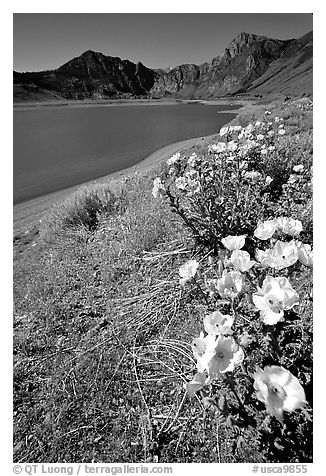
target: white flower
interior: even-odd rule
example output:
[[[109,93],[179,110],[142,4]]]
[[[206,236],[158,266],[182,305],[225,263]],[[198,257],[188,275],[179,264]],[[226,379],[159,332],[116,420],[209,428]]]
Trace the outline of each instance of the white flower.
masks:
[[[234,236],[230,235],[221,240],[223,245],[229,250],[231,251],[240,249],[244,246],[245,242],[245,235],[238,235],[240,236],[232,235]]]
[[[224,373],[233,371],[236,366],[240,365],[244,357],[243,351],[232,337],[219,336],[218,338],[210,334],[203,338],[203,333],[201,333],[200,337],[194,340],[192,345],[193,353],[197,361],[197,368],[200,374],[206,371],[208,373],[208,377],[205,382],[206,383],[219,377]]]
[[[267,135],[270,137],[274,136],[274,134],[275,134],[273,130],[269,130],[271,131],[268,131]]]
[[[255,126],[257,127],[261,126],[262,122],[260,121],[256,121]]]
[[[215,153],[220,153],[225,151],[226,149],[226,143],[224,142],[220,142],[216,144],[211,144],[209,149]]]
[[[168,163],[166,164],[170,166],[172,165],[180,159],[181,155],[178,151],[177,153],[176,153],[169,158],[166,163]]]
[[[240,250],[234,250],[231,255],[230,259],[233,265],[238,271],[245,272],[249,270],[256,262],[251,260],[250,261],[250,256],[248,252]]]
[[[261,154],[263,155],[267,155],[268,152],[267,149],[263,148],[265,149],[261,149]]]
[[[289,184],[293,184],[293,183],[297,182],[297,178],[298,180],[297,176],[292,174],[291,176],[290,174],[290,176],[287,183]]]
[[[258,134],[256,138],[257,138],[258,142],[259,141],[263,140],[265,136],[262,134]]]
[[[240,340],[240,345],[244,347],[246,347],[250,345],[253,341],[254,340],[252,336],[246,331],[241,335]]]
[[[271,151],[273,151],[277,148],[274,146],[268,146],[268,150]]]
[[[254,236],[261,240],[266,240],[272,237],[275,232],[276,228],[276,226],[274,220],[269,220],[263,222],[258,225],[254,232]]]
[[[233,140],[229,142],[227,147],[229,151],[233,152],[237,150],[238,146],[238,144]]]
[[[311,250],[311,246],[308,244],[304,244],[300,242],[297,242],[296,244],[298,252],[298,258],[300,262],[304,265],[308,267],[312,267],[313,265],[313,251]]]
[[[198,157],[196,153],[195,153],[191,154],[191,155],[188,160],[188,164],[190,167],[194,167],[197,159]]]
[[[274,268],[278,270],[283,269],[292,265],[298,260],[298,250],[296,245],[294,241],[288,242],[283,242],[278,240],[275,244],[273,248],[264,251],[256,250],[256,258],[260,261],[263,266],[268,266]]]
[[[301,164],[294,166],[293,169],[294,172],[298,172],[299,173],[303,171],[304,170],[304,166]]]
[[[196,392],[200,390],[205,386],[206,382],[208,376],[206,371],[202,372],[202,373],[198,372],[190,382],[184,383],[184,385],[183,385],[189,396],[189,397],[193,397]]]
[[[278,132],[279,135],[284,135],[286,133],[285,130],[286,129],[280,129]]]
[[[282,367],[276,366],[266,366],[263,370],[258,367],[254,375],[254,387],[256,391],[256,395],[259,400],[265,404],[266,410],[270,415],[275,416],[281,423],[283,420],[283,412],[292,412],[305,406],[306,402],[305,392],[298,379],[289,371]]]
[[[220,129],[220,135],[221,137],[225,135],[229,132],[229,128],[228,127],[224,127]]]
[[[205,370],[208,371],[208,364],[214,354],[216,343],[215,336],[208,334],[205,338],[203,332],[201,332],[199,337],[193,340],[192,345],[193,354],[197,361],[197,368],[200,373],[204,372]]]
[[[271,111],[267,110],[266,110],[264,114],[266,115],[270,115],[271,113]]]
[[[242,127],[239,125],[234,125],[236,126],[232,126],[232,131],[237,132],[242,130]]]
[[[241,273],[237,271],[233,271],[227,272],[229,271],[224,270],[221,278],[217,279],[216,284],[216,288],[219,294],[224,297],[233,299],[237,296],[239,292],[241,292],[243,285],[243,278]]]
[[[280,120],[280,118],[279,117],[275,117],[274,121],[276,122],[274,123],[278,123]]]
[[[273,180],[273,178],[269,176],[266,176],[265,183],[267,185],[269,185]]]
[[[228,337],[220,336],[216,342],[215,350],[214,354],[208,363],[208,373],[210,378],[214,379],[227,372],[232,372],[236,366],[240,365],[243,360],[244,356],[243,351],[235,341],[232,337]]]
[[[288,310],[290,309],[299,302],[299,297],[286,277],[281,277],[275,278],[267,275],[263,282],[263,286],[252,296],[253,302],[260,312],[260,316],[264,323],[270,325],[276,324],[278,322],[284,317],[284,310]]]
[[[296,220],[292,218],[284,217],[280,217],[274,220],[277,225],[277,228],[284,233],[292,236],[296,236],[299,235],[303,228],[302,223],[300,220]]]
[[[199,263],[195,260],[189,260],[179,268],[180,281],[179,279],[179,281],[180,285],[184,285],[185,283],[194,277],[196,273],[199,266]]]
[[[216,336],[221,335],[228,335],[233,333],[231,327],[235,319],[229,315],[223,315],[220,311],[216,311],[204,317],[203,322],[205,331],[209,334]]]
[[[175,180],[175,184],[178,189],[184,190],[187,186],[187,179],[186,181],[185,177],[179,177]]]
[[[164,185],[161,180],[160,177],[158,177],[154,179],[153,184],[152,194],[154,197],[155,198],[161,197],[162,195],[161,190],[163,190],[164,192],[165,188]]]
[[[244,178],[251,180],[255,183],[259,181],[262,177],[260,173],[257,171],[248,171],[244,173]]]

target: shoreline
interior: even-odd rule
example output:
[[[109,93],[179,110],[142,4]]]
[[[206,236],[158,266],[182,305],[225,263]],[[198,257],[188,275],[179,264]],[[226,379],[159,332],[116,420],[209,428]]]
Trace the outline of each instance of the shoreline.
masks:
[[[100,177],[96,179],[84,182],[78,185],[67,188],[20,203],[13,206],[13,219],[14,229],[35,224],[52,207],[63,201],[79,189],[85,187],[97,184],[112,182],[112,184],[122,181],[128,176],[134,175],[138,172],[142,172],[166,160],[175,153],[192,146],[203,140],[209,139],[215,136],[218,132],[218,130],[215,134],[183,140],[168,145],[155,151],[135,165],[119,171]]]
[[[217,106],[242,106],[246,103],[249,104],[253,102],[253,100],[249,98],[238,99],[226,98],[221,98],[220,100],[188,99],[174,99],[162,100],[142,99],[119,101],[120,100],[113,101],[107,100],[71,101],[67,100],[67,102],[55,101],[33,102],[19,102],[13,103],[13,111],[21,111],[48,108],[80,108],[103,107],[132,106],[176,105],[185,104],[197,104]],[[230,111],[236,110],[235,108]],[[227,110],[222,112],[228,112]]]
[[[24,227],[34,225],[41,220],[43,215],[51,208],[56,205],[65,200],[79,189],[84,187],[107,182],[117,183],[124,180],[127,176],[131,176],[138,172],[142,172],[166,160],[175,153],[192,146],[203,140],[208,140],[215,136],[219,133],[217,132],[210,135],[183,140],[172,143],[157,150],[152,153],[137,164],[122,170],[70,187],[23,202],[17,204],[13,206],[13,220],[14,230]],[[237,116],[239,112],[251,107],[253,103],[248,101],[240,104],[238,109],[218,111],[231,113]],[[220,102],[199,100],[189,100],[188,103],[197,103],[215,105],[224,105]],[[121,104],[108,104],[108,106],[115,106]],[[89,106],[91,107],[98,106],[98,104]]]

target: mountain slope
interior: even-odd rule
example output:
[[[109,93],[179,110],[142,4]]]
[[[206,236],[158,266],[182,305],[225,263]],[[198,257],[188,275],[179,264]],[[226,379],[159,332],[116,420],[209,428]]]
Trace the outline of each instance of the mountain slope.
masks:
[[[140,62],[136,64],[118,57],[105,56],[101,53],[89,50],[64,64],[56,70],[33,73],[14,73],[14,97],[21,99],[34,95],[46,98],[50,96],[69,99],[101,99],[123,97],[137,97],[141,96],[156,97],[170,96],[174,97],[206,99],[239,94],[268,94],[272,93],[295,94],[312,94],[312,31],[298,39],[278,40],[242,32],[232,41],[223,54],[201,65],[189,64],[181,65],[171,69],[149,69]]]

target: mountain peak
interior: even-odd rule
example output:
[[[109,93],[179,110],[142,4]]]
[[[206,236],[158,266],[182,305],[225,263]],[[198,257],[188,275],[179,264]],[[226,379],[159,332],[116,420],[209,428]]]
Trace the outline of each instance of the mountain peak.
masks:
[[[312,32],[308,32],[300,38],[286,40],[274,39],[242,31],[228,46],[222,55],[200,65],[186,64],[164,69],[149,69],[141,62],[135,63],[88,49],[79,56],[51,72],[27,73],[14,73],[14,84],[28,92],[32,84],[35,88],[53,90],[67,99],[99,98],[104,99],[124,95],[159,97],[170,95],[187,98],[208,98],[245,93],[279,91],[311,91],[312,53]]]
[[[80,57],[91,57],[104,56],[101,52],[97,52],[89,49],[87,50],[80,55]]]

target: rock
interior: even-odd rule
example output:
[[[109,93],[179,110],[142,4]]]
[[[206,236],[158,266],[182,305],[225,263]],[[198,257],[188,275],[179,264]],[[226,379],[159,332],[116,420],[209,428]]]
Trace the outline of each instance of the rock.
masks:
[[[26,96],[44,91],[48,94],[55,94],[67,99],[94,99],[152,97],[157,98],[167,96],[189,99],[201,99],[232,95],[249,92],[261,97],[262,89],[266,88],[266,82],[272,91],[279,92],[281,83],[290,89],[298,77],[297,87],[302,87],[302,70],[306,75],[307,92],[312,91],[312,31],[299,39],[283,40],[273,39],[243,32],[238,35],[225,50],[224,54],[200,65],[184,64],[174,68],[160,69],[149,69],[140,62],[136,63],[116,57],[106,56],[99,52],[88,50],[78,57],[74,58],[55,70],[25,73],[14,72],[14,92],[18,95],[25,91]]]

